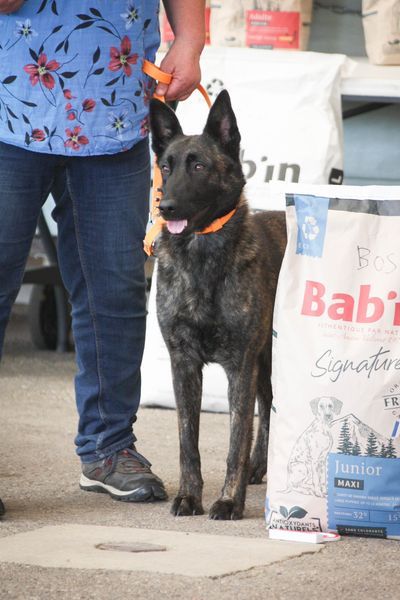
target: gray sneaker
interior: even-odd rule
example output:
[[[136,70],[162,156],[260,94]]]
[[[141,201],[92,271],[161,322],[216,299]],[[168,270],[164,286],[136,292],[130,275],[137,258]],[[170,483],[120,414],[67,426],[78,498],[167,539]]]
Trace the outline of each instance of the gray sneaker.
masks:
[[[150,469],[151,463],[134,449],[126,448],[100,461],[82,464],[82,472],[80,480],[80,489],[88,491],[107,493],[115,500],[134,502],[150,502],[167,499],[167,494],[162,481]]]

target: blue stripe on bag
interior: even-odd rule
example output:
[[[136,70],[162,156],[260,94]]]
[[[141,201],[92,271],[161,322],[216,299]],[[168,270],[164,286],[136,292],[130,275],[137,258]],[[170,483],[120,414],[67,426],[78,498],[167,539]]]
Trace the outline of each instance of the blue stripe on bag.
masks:
[[[330,199],[325,197],[319,197],[307,195],[294,195],[294,202],[296,210],[298,235],[297,236],[296,254],[314,257],[321,257],[323,253],[329,203]]]

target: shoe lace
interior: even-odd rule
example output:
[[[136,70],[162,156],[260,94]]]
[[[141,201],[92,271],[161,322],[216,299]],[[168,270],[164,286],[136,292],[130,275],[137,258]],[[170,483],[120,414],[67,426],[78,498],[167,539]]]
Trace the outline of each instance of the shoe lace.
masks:
[[[151,463],[144,457],[134,450],[127,448],[128,449],[121,450],[118,454],[118,462],[123,468],[124,472],[139,473],[151,473]]]

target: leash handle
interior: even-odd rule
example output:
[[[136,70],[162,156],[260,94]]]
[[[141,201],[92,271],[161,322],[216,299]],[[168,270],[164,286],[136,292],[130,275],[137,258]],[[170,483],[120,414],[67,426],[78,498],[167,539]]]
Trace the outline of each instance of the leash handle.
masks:
[[[151,77],[155,80],[169,85],[173,79],[172,75],[163,71],[158,67],[156,65],[145,59],[143,62],[143,66],[142,68],[143,72]],[[206,102],[209,108],[211,108],[211,101],[207,92],[200,83],[196,88],[202,95]],[[165,101],[165,99],[161,97],[154,94],[154,98],[161,99],[159,100]]]
[[[146,59],[144,59],[142,68],[143,72],[153,78],[153,79],[168,85],[172,82],[172,75],[163,71],[153,63],[152,63]]]
[[[155,159],[153,170],[153,180],[151,200],[151,221],[154,223],[147,233],[144,240],[144,251],[150,257],[153,253],[153,245],[157,236],[161,233],[165,220],[160,217],[158,208],[161,200],[162,178],[161,172]],[[169,85],[173,79],[172,75],[163,71],[153,63],[145,59],[142,68],[143,72],[155,80]],[[201,93],[209,108],[211,107],[211,101],[206,90],[199,84],[196,89]],[[165,103],[165,97],[154,94],[153,97]]]

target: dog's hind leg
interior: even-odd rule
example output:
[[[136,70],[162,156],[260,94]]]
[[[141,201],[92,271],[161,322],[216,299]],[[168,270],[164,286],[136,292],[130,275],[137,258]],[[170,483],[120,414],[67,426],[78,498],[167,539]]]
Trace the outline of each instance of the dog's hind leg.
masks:
[[[270,413],[272,401],[272,389],[270,375],[270,359],[269,361],[262,357],[260,363],[257,387],[257,393],[259,421],[256,441],[251,455],[249,481],[250,484],[260,484],[267,470],[267,460],[270,417]]]
[[[210,508],[209,517],[217,520],[242,519],[249,473],[250,455],[257,381],[257,361],[251,351],[247,351],[240,366],[226,369],[229,383],[230,423],[230,442],[227,463],[227,468],[225,481],[221,496]]]
[[[180,484],[178,493],[172,504],[171,511],[175,516],[184,516],[199,515],[204,513],[202,505],[202,493],[203,483],[201,472],[200,454],[198,446],[202,387],[202,364],[194,364],[192,359],[188,359],[185,355],[174,353],[171,357],[174,388],[178,419],[180,448]]]

